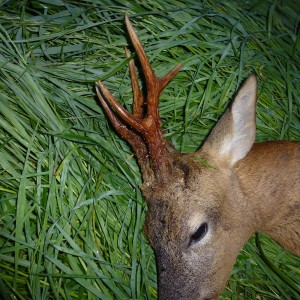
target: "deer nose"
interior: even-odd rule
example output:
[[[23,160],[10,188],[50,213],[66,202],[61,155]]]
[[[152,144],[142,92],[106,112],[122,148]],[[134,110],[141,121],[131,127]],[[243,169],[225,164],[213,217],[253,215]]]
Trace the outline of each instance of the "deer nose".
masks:
[[[182,296],[174,298],[173,294],[172,296],[168,295],[160,295],[158,299],[161,300],[175,300],[173,299],[180,300],[218,300],[218,295],[211,297],[212,296],[206,297],[202,297],[200,296],[201,297],[194,296],[196,297],[191,296],[193,297],[184,297],[186,296],[182,297]]]

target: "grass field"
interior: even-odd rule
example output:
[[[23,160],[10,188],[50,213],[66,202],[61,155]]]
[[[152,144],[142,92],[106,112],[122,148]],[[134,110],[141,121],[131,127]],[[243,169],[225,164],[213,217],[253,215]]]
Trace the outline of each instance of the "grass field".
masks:
[[[228,104],[233,94],[244,79],[253,72],[258,75],[257,141],[276,140],[300,140],[300,9],[298,0],[262,1],[166,0],[162,1],[76,0],[11,1],[7,0],[0,3],[0,299],[155,299],[157,295],[155,257],[142,231],[146,208],[140,191],[141,175],[130,147],[115,134],[95,97],[95,81],[102,80],[118,100],[129,110],[132,99],[131,88],[124,48],[128,42],[123,17],[127,13],[136,29],[157,75],[161,76],[181,62],[183,68],[161,96],[160,113],[166,138],[181,152],[190,152],[199,147]],[[284,251],[261,233],[251,238],[240,253],[231,276],[223,292],[222,299],[300,299],[300,259]]]

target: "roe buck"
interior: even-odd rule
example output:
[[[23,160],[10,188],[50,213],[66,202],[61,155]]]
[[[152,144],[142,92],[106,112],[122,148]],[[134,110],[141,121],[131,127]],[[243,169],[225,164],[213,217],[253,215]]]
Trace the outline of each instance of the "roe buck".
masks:
[[[229,276],[239,251],[253,233],[262,230],[289,251],[300,256],[300,164],[300,142],[279,142],[254,143],[256,131],[255,116],[257,85],[256,77],[252,75],[244,82],[231,105],[216,125],[200,150],[189,154],[181,154],[176,151],[164,140],[160,127],[158,108],[159,95],[180,69],[180,64],[163,78],[156,77],[142,46],[127,16],[125,20],[129,35],[138,57],[145,79],[147,93],[145,97],[139,88],[134,61],[130,61],[129,66],[134,98],[132,114],[128,113],[115,99],[102,82],[98,81],[96,90],[101,104],[117,133],[131,145],[134,150],[143,175],[142,190],[148,205],[145,232],[155,251],[158,269],[158,290],[159,299],[217,299]],[[129,52],[126,48],[126,57],[131,57]]]

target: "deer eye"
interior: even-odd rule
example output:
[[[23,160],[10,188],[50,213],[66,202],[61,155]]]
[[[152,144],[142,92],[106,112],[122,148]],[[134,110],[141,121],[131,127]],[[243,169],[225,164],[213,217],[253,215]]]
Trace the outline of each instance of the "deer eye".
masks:
[[[190,245],[199,241],[205,236],[208,230],[208,225],[205,221],[204,223],[202,223],[196,231],[191,235],[190,240],[189,246]]]

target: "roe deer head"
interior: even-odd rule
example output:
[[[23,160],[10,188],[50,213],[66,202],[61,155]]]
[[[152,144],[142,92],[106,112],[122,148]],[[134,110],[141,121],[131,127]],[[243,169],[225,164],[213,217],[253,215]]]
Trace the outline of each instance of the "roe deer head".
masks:
[[[128,113],[115,99],[102,82],[98,81],[96,90],[101,104],[112,124],[121,137],[130,143],[134,150],[143,174],[142,190],[148,205],[145,232],[155,251],[158,269],[158,277],[159,299],[216,299],[221,292],[229,276],[239,251],[253,233],[262,230],[289,251],[300,256],[300,142],[270,142],[254,144],[256,132],[255,115],[257,84],[256,78],[253,74],[244,82],[231,105],[216,125],[201,148],[196,152],[183,155],[174,150],[163,138],[160,126],[158,103],[161,92],[180,69],[180,64],[163,78],[156,77],[142,46],[127,16],[126,25],[145,77],[147,93],[145,97],[139,88],[134,61],[130,61],[129,66],[134,98],[132,114]],[[131,57],[129,52],[126,48],[126,57]]]

